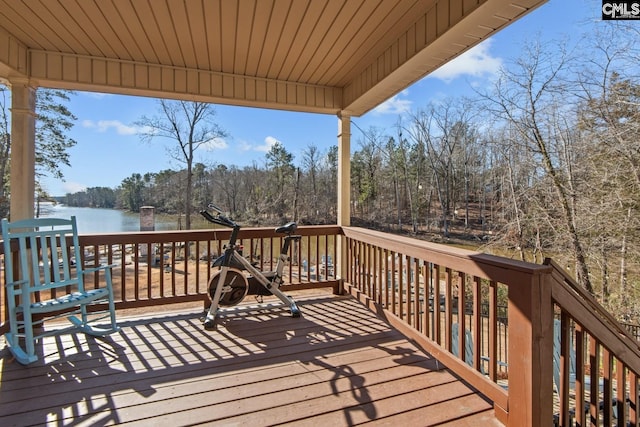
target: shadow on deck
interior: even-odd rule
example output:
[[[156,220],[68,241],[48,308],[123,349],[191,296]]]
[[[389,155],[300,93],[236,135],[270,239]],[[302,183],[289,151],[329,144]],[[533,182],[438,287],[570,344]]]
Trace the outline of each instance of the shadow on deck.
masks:
[[[243,306],[226,311],[220,316],[218,331],[204,331],[198,313],[192,309],[179,313],[157,313],[152,316],[120,317],[121,332],[101,339],[72,334],[46,338],[41,348],[41,360],[26,368],[12,361],[6,348],[0,352],[0,425],[96,425],[119,424],[144,425],[272,425],[292,423],[299,425],[352,425],[370,423],[384,425],[453,425],[457,426],[502,425],[495,418],[491,404],[436,360],[352,298],[317,293],[296,296],[304,316],[298,319],[289,318],[287,310],[278,308],[267,310],[262,306]]]

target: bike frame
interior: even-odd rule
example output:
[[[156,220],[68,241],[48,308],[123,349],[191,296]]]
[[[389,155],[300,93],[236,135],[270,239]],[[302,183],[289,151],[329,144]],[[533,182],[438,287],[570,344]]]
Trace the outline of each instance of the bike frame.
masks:
[[[289,258],[288,254],[291,240],[299,240],[301,236],[296,236],[288,234],[284,238],[284,242],[278,259],[274,276],[270,279],[265,276],[264,273],[253,265],[238,252],[236,242],[240,227],[237,223],[221,215],[213,216],[204,210],[201,214],[209,221],[220,225],[233,227],[229,242],[225,250],[224,257],[220,273],[217,277],[218,283],[210,306],[205,317],[204,325],[206,329],[211,329],[215,328],[215,320],[219,307],[219,303],[222,293],[227,273],[232,265],[240,265],[255,277],[256,280],[272,294],[282,301],[283,304],[288,305],[292,316],[295,317],[300,317],[300,311],[292,298],[284,294],[279,288],[283,282],[282,278],[285,266],[288,264]],[[216,280],[215,276],[210,280]],[[214,206],[209,205],[219,211]]]

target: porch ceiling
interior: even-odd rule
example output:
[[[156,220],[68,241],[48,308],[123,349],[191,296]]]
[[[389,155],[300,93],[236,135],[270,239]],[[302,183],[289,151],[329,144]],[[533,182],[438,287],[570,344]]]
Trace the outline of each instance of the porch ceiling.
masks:
[[[10,81],[27,78],[39,86],[205,101],[228,104],[333,114],[342,111],[355,116],[361,115],[547,0],[216,0],[110,0],[92,1],[70,0],[0,0],[0,77]]]

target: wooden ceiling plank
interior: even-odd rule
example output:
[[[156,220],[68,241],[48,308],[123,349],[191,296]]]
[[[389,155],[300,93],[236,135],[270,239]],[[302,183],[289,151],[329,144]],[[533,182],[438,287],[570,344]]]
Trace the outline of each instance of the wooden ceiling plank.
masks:
[[[221,14],[220,18],[221,34],[221,51],[222,59],[221,63],[222,67],[222,72],[232,74],[234,70],[235,55],[236,47],[236,41],[238,14],[238,4],[234,1],[229,1],[221,0]]]
[[[72,52],[80,54],[88,54],[87,50],[79,44],[76,37],[80,36],[79,31],[74,33],[75,23],[69,21],[68,14],[66,11],[61,12],[67,17],[61,17],[57,15],[60,13],[61,7],[59,1],[55,0],[50,2],[45,1],[41,1],[36,5],[32,5],[39,10],[38,15],[40,22],[30,22],[29,25],[33,28],[37,26],[37,31],[42,35],[44,39],[49,40],[53,43],[54,51],[65,52]],[[25,17],[29,15],[25,9]],[[31,21],[30,17],[25,19]]]
[[[273,10],[273,1],[269,0],[264,0],[256,2],[252,26],[249,32],[250,39],[246,55],[245,68],[245,75],[256,77],[258,74],[258,70],[261,58],[263,57],[264,46],[267,41],[267,33],[269,26],[269,19],[258,19],[261,18],[270,17]]]
[[[321,75],[325,70],[327,62],[330,62],[330,54],[343,36],[349,23],[353,21],[356,14],[362,5],[366,0],[361,1],[351,1],[343,3],[336,18],[327,28],[325,36],[318,46],[313,58],[307,65],[305,72],[302,73],[302,80],[307,81],[313,84],[317,83],[317,76]]]
[[[116,4],[116,0],[107,0],[105,1],[88,3],[85,7],[90,11],[94,11],[92,18],[95,22],[96,28],[103,28],[105,32],[104,37],[111,43],[113,52],[116,52],[115,57],[122,60],[140,61],[144,58],[136,42],[124,21],[123,11],[120,4]],[[99,21],[104,19],[104,23]],[[90,8],[89,5],[95,5]]]
[[[207,39],[204,9],[204,5],[202,2],[199,7],[186,8],[186,18],[189,24],[188,30],[185,28],[185,32],[189,34],[195,61],[195,67],[199,69],[207,69],[210,63],[209,52],[207,45]]]
[[[141,30],[144,34],[144,43],[141,42],[140,46],[146,56],[154,59],[154,64],[170,64],[171,58],[167,46],[163,37],[162,32],[153,8],[152,9],[153,0],[141,1],[135,3],[135,10],[141,24]]]
[[[283,79],[281,74],[288,75],[288,71],[291,67],[296,62],[296,58],[291,55],[291,47],[298,36],[303,24],[307,9],[311,6],[309,2],[294,2],[290,3],[290,7],[287,12],[287,17],[282,28],[281,35],[272,58],[271,64],[267,75],[279,80]]]
[[[177,66],[195,69],[198,65],[192,35],[195,28],[191,28],[191,23],[189,20],[185,2],[168,2],[169,10],[175,31],[179,48],[182,53],[182,62]],[[201,3],[197,2],[191,2],[192,9],[197,9],[201,13]]]
[[[169,60],[164,65],[183,67],[185,62],[180,51],[180,44],[177,38],[177,32],[182,30],[175,27],[171,14],[166,2],[162,1],[154,1],[150,0],[150,4],[158,26],[163,41],[169,56]]]
[[[88,54],[105,57],[116,57],[116,48],[113,47],[108,40],[109,34],[105,33],[104,29],[109,28],[109,24],[95,3],[89,2],[76,1],[78,12],[74,12],[74,18],[80,28],[92,29],[96,32],[91,35],[90,40],[95,47],[94,49],[88,49]],[[85,31],[85,36],[89,37]]]
[[[309,48],[306,49],[300,57],[297,63],[293,68],[290,74],[293,80],[303,82],[308,82],[305,77],[312,72],[307,71],[311,65],[310,64],[318,54],[318,50],[326,35],[325,31],[320,31],[319,29],[329,28],[335,22],[339,15],[344,2],[340,0],[329,0],[327,6],[322,10],[322,14],[318,17],[316,25],[317,31],[314,30],[309,39],[308,44]]]
[[[221,33],[222,29],[220,24],[221,20],[221,6],[219,0],[203,1],[204,11],[204,18],[207,49],[208,61],[209,59],[208,70],[220,72],[222,71],[222,40]]]
[[[157,33],[157,26],[155,25],[155,20],[147,2],[143,1],[132,2],[120,0],[119,7],[121,11],[120,13],[131,37],[134,40],[140,55],[141,61],[148,62],[155,64],[159,64],[159,58],[155,46],[151,43],[150,34]]]
[[[345,43],[336,43],[327,55],[327,58],[333,58],[333,62],[324,67],[322,75],[313,76],[312,79],[323,85],[338,85],[346,80],[336,76],[342,76],[345,70],[352,69],[356,64],[360,64],[367,51],[366,47],[367,43],[376,38],[376,34],[386,33],[390,30],[388,22],[394,22],[398,19],[392,15],[396,14],[403,15],[400,10],[405,8],[399,6],[402,0],[395,2],[388,1],[377,4],[373,2],[364,2],[358,13],[358,18],[348,25],[341,37]],[[383,46],[376,45],[381,49]],[[336,49],[339,44],[340,48]]]
[[[317,0],[309,3],[304,16],[302,17],[301,24],[292,42],[288,55],[288,64],[287,68],[280,71],[280,79],[289,81],[293,79],[294,70],[298,67],[306,49],[311,45],[309,43],[318,23],[317,17],[321,15],[329,2]]]
[[[290,10],[291,4],[291,0],[275,0],[274,5],[274,9],[278,13],[271,13],[269,19],[269,23],[265,40],[270,42],[264,44],[259,64],[257,70],[257,76],[267,78],[275,78],[276,76],[269,74],[273,60],[277,45],[281,39],[282,35],[282,30],[284,26],[288,11]]]
[[[343,69],[337,70],[336,76],[341,76],[339,81],[329,80],[328,84],[341,87],[347,85],[361,70],[364,64],[369,64],[377,60],[384,51],[392,46],[397,46],[401,38],[404,51],[399,54],[406,60],[414,53],[415,39],[415,23],[417,19],[422,19],[427,10],[435,4],[435,0],[417,0],[413,3],[402,0],[386,15],[384,27],[382,23],[377,30],[370,34],[362,33],[361,44],[357,51],[362,53],[357,62],[353,59],[343,64]]]
[[[27,6],[21,2],[16,2],[9,4],[5,4],[0,7],[0,20],[6,24],[4,26],[6,31],[22,41],[25,45],[38,50],[55,50],[55,46],[52,40],[46,39],[40,31],[43,27],[39,18],[34,19],[27,17],[29,13]]]
[[[252,0],[239,0],[239,6],[238,21],[236,27],[237,34],[236,37],[236,48],[234,60],[234,74],[246,75],[247,70],[248,54],[251,49],[251,43],[255,40],[252,33],[256,20],[258,4],[269,2],[256,2]],[[261,39],[260,44],[265,42]]]
[[[86,54],[93,56],[101,56],[107,58],[115,58],[127,60],[132,60],[131,56],[125,45],[122,41],[117,29],[114,29],[113,25],[120,13],[114,7],[111,1],[107,1],[99,3],[78,1],[78,9],[83,13],[77,12],[73,15],[81,28],[93,29],[90,37],[95,46],[95,50]],[[128,53],[123,55],[123,51]],[[115,16],[108,14],[115,14]]]
[[[131,13],[130,2],[121,0],[117,6],[110,0],[98,2],[89,2],[76,0],[76,5],[70,8],[67,3],[56,14],[61,17],[70,16],[62,24],[73,36],[83,48],[71,47],[70,53],[100,57],[139,61],[143,61],[146,59],[138,45],[138,39],[132,35],[123,20],[123,16],[128,17]],[[58,2],[52,1],[47,3],[52,7],[57,6]]]

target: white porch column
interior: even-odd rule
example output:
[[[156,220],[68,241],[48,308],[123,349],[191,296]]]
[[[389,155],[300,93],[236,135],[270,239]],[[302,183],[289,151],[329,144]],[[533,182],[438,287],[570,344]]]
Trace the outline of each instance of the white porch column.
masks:
[[[351,117],[343,112],[338,115],[338,160],[337,217],[337,224],[340,226],[350,226],[350,141],[351,133],[350,131]]]
[[[342,226],[350,226],[350,138],[351,134],[350,129],[350,116],[342,111],[338,116],[338,147],[337,208],[337,225]],[[335,266],[336,269],[337,279],[347,279],[346,241],[344,236],[338,236],[336,241],[337,247],[337,262]],[[341,283],[339,287],[335,292],[341,294],[345,291]]]
[[[35,169],[35,127],[36,119],[35,106],[36,88],[26,79],[12,79],[11,84],[11,95],[12,99],[11,116],[11,147],[10,178],[10,217],[12,221],[34,217]]]

